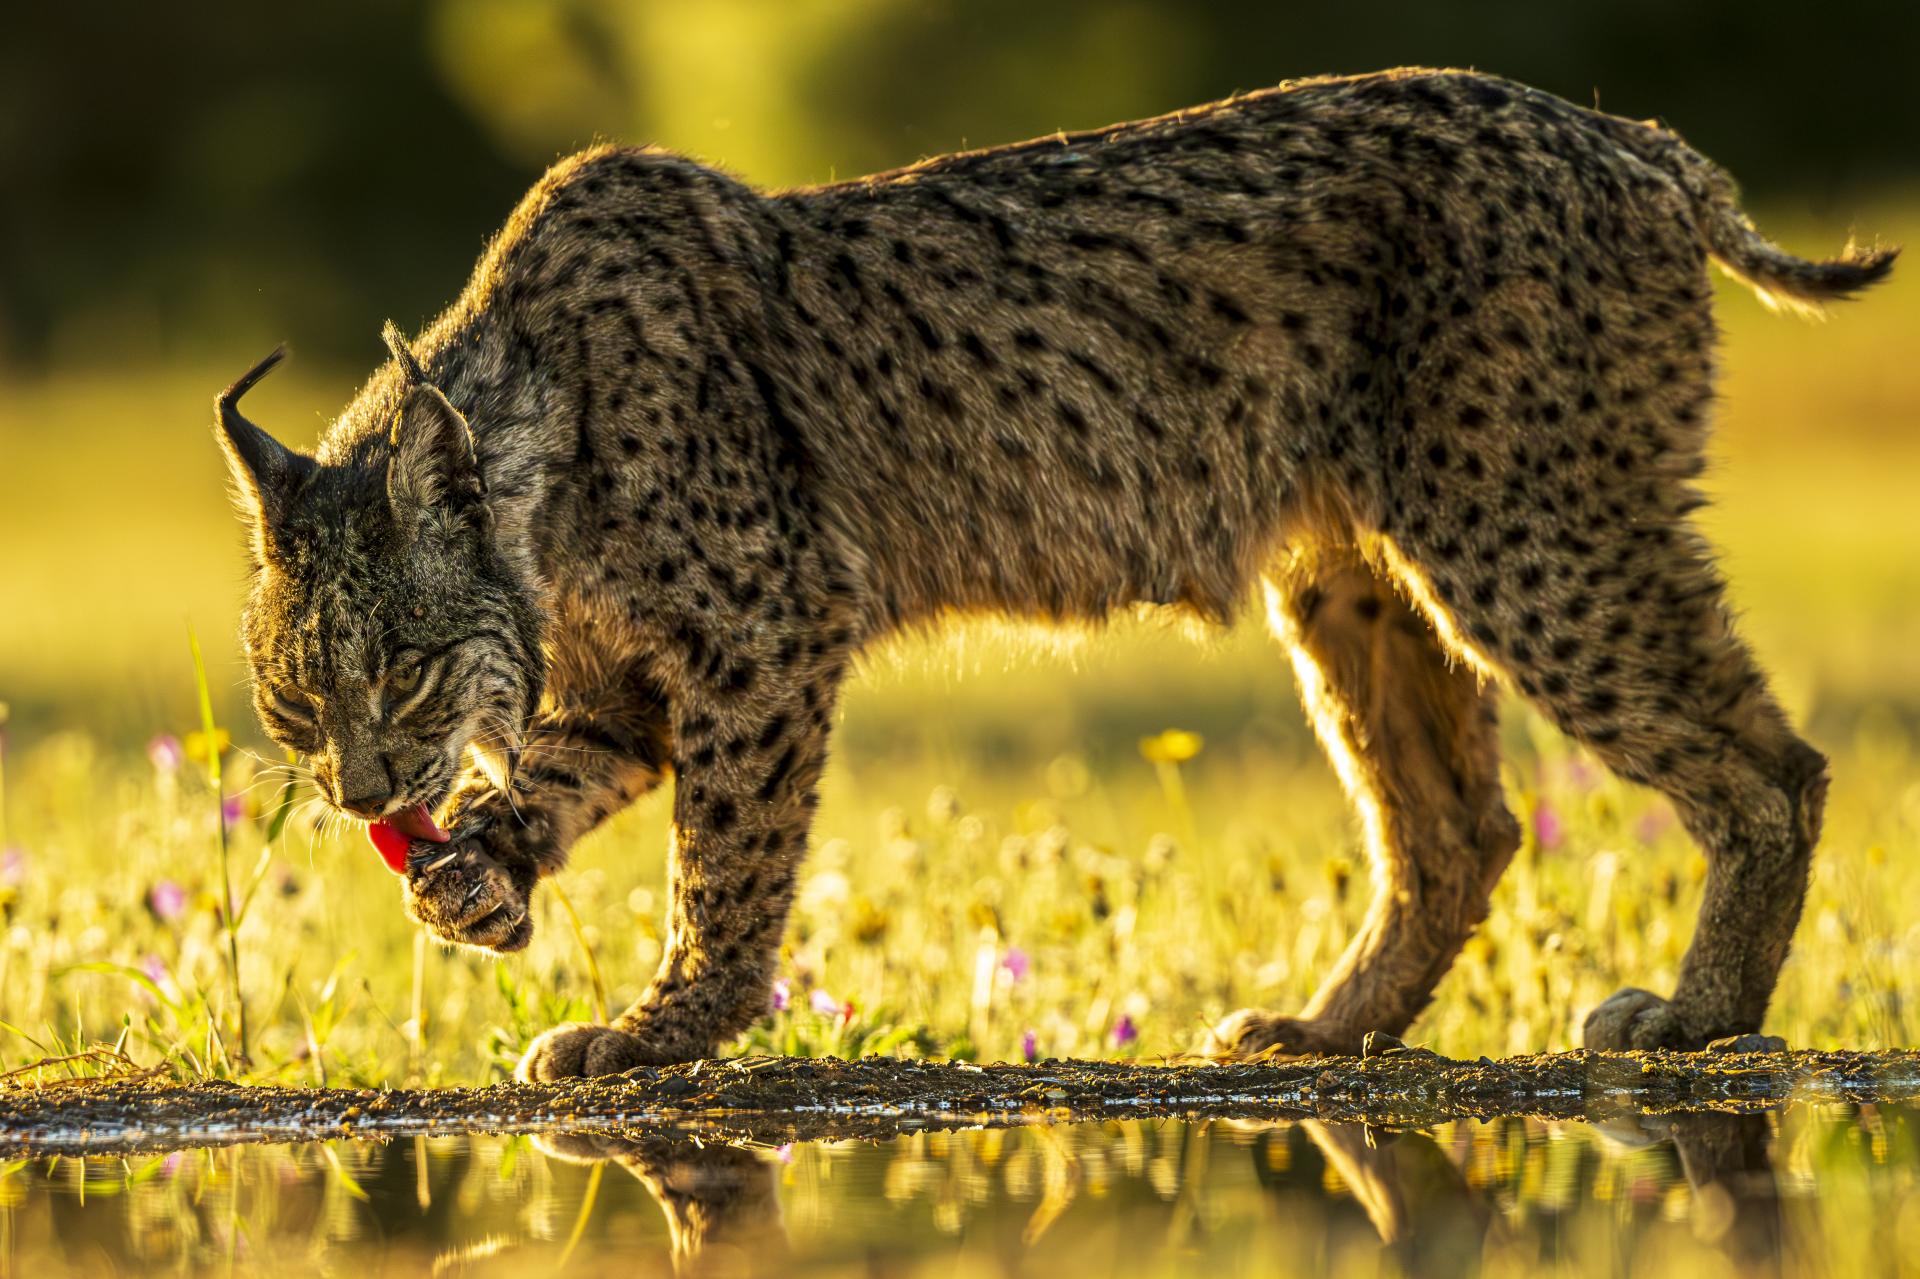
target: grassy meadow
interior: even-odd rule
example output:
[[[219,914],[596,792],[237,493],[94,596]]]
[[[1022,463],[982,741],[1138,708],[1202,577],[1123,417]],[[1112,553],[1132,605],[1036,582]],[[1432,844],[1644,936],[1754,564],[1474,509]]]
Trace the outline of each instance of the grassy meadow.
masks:
[[[509,960],[443,950],[407,923],[396,884],[364,840],[297,795],[283,823],[277,763],[251,723],[234,640],[242,560],[208,426],[211,393],[258,352],[239,351],[228,369],[84,370],[0,385],[0,698],[8,708],[0,807],[0,1070],[111,1045],[55,1071],[139,1067],[297,1083],[479,1083],[498,1077],[546,1024],[625,1006],[659,959],[669,801],[657,793],[582,844],[565,876],[541,891],[533,946]],[[881,1051],[975,1056],[1159,1054],[1186,1050],[1222,1012],[1250,1003],[1290,1009],[1306,999],[1358,923],[1368,885],[1355,827],[1305,728],[1281,654],[1253,622],[1207,643],[1134,624],[1059,643],[982,627],[877,653],[851,693],[782,967],[785,1001],[740,1047],[810,1053]],[[1913,1044],[1920,1020],[1920,287],[1910,262],[1888,287],[1817,326],[1768,314],[1738,287],[1724,287],[1725,375],[1707,521],[1753,640],[1791,708],[1834,764],[1826,837],[1769,1027],[1799,1047]],[[1450,1054],[1497,1054],[1574,1046],[1585,1009],[1624,983],[1668,989],[1690,934],[1705,866],[1660,801],[1611,779],[1517,704],[1507,718],[1509,796],[1529,833],[1493,909],[1412,1037]],[[250,415],[304,445],[352,391],[358,373],[295,364],[249,399]],[[206,648],[213,718],[233,736],[218,794],[207,778],[188,627]],[[1832,249],[1847,229],[1759,219],[1801,251]],[[1895,202],[1859,214],[1860,227],[1912,242],[1920,221]],[[225,929],[218,833],[224,824],[237,928]]]

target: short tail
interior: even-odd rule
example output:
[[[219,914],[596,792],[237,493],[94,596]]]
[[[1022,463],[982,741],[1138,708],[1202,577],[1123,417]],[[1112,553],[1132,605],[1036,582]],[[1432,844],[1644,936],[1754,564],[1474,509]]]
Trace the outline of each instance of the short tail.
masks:
[[[1887,278],[1900,251],[1898,247],[1863,247],[1849,243],[1838,258],[1814,262],[1792,255],[1762,236],[1732,202],[1718,202],[1705,211],[1708,252],[1730,273],[1752,287],[1764,303],[1777,309],[1818,313],[1825,303],[1853,299],[1860,291]]]
[[[1725,171],[1655,121],[1635,122],[1613,117],[1597,116],[1614,139],[1678,183],[1694,207],[1708,253],[1730,273],[1753,288],[1769,307],[1818,315],[1825,303],[1848,300],[1864,289],[1887,278],[1900,251],[1898,247],[1861,247],[1850,243],[1838,258],[1817,262],[1795,257],[1761,235],[1740,208],[1737,186]]]

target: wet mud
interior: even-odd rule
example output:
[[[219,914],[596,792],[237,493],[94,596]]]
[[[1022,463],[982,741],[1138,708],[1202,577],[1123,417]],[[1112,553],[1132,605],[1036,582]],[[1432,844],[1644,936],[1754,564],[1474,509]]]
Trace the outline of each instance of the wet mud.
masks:
[[[1504,1116],[1600,1121],[1635,1115],[1758,1113],[1794,1103],[1892,1103],[1920,1098],[1920,1052],[1640,1053],[1571,1052],[1500,1060],[1454,1060],[1416,1049],[1395,1048],[1374,1056],[1260,1063],[1046,1061],[1030,1065],[754,1057],[697,1062],[589,1080],[434,1090],[305,1089],[210,1082],[127,1080],[36,1082],[17,1073],[0,1091],[0,1156],[133,1153],[249,1143],[485,1133],[616,1137],[625,1140],[707,1138],[747,1144],[886,1138],[913,1131],[1152,1118],[1323,1121],[1397,1129]]]

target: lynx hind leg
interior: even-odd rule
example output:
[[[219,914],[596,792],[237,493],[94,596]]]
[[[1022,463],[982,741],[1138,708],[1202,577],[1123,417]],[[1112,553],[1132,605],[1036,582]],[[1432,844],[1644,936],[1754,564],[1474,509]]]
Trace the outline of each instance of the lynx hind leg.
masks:
[[[1610,591],[1573,594],[1564,605],[1520,603],[1474,614],[1468,626],[1489,627],[1533,700],[1564,732],[1587,745],[1620,777],[1652,786],[1670,798],[1707,860],[1707,878],[1698,922],[1671,1000],[1637,990],[1622,991],[1593,1010],[1582,1036],[1588,1048],[1700,1048],[1723,1041],[1735,1048],[1767,1046],[1757,1035],[1800,914],[1824,806],[1827,761],[1792,731],[1750,652],[1735,636],[1705,549],[1683,529],[1637,557]],[[1515,661],[1507,637],[1532,636],[1526,661]]]
[[[1421,388],[1429,405],[1397,455],[1408,460],[1386,532],[1389,555],[1443,632],[1481,663],[1498,669],[1563,731],[1592,750],[1614,773],[1668,795],[1708,860],[1708,874],[1698,926],[1671,998],[1627,990],[1597,1007],[1585,1026],[1585,1044],[1598,1048],[1691,1048],[1757,1033],[1800,912],[1826,791],[1825,759],[1793,732],[1751,654],[1733,633],[1709,550],[1689,525],[1708,388],[1703,352],[1710,337],[1703,296],[1675,299],[1676,332],[1643,332],[1635,341],[1674,356],[1658,366],[1636,365],[1623,348],[1610,356],[1615,375],[1517,378],[1507,369]],[[1501,403],[1497,388],[1523,385],[1536,400]],[[1602,307],[1590,319],[1603,329],[1616,316]]]
[[[1357,1053],[1368,1030],[1402,1033],[1420,1011],[1466,939],[1486,915],[1490,892],[1519,844],[1519,829],[1504,805],[1498,774],[1495,701],[1471,670],[1450,662],[1431,628],[1354,550],[1299,553],[1266,583],[1271,622],[1289,651],[1309,717],[1361,819],[1371,864],[1373,895],[1362,926],[1318,992],[1296,1018],[1248,1009],[1231,1015],[1214,1030],[1214,1048],[1234,1054]]]

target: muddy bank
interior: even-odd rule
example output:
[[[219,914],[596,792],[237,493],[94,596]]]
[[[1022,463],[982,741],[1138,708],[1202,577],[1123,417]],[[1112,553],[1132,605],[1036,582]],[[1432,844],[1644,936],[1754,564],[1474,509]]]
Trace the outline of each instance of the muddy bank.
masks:
[[[1027,1065],[749,1058],[693,1063],[589,1081],[444,1090],[299,1089],[220,1083],[111,1082],[0,1089],[0,1155],[125,1153],[258,1142],[477,1133],[617,1133],[629,1137],[698,1135],[763,1143],[885,1137],[925,1129],[1167,1117],[1278,1120],[1309,1118],[1398,1128],[1509,1114],[1580,1120],[1679,1111],[1753,1112],[1796,1101],[1865,1103],[1920,1098],[1920,1053],[1571,1053],[1471,1062],[1406,1050],[1378,1056],[1264,1064],[1049,1062]]]

